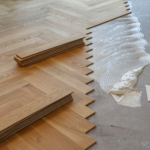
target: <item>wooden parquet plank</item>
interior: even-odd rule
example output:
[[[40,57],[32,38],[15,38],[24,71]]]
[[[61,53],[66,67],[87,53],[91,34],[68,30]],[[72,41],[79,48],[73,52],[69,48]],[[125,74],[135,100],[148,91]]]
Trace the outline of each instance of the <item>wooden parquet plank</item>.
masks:
[[[26,94],[17,98],[18,101],[23,105],[24,105],[24,106],[29,104],[33,102],[34,100],[35,102],[35,98],[33,98],[29,95],[26,95],[29,93],[26,93]]]
[[[79,90],[84,93],[86,94],[94,90],[92,89],[94,88],[88,87],[90,86],[83,84],[85,83],[80,82],[80,80],[71,76],[72,75],[67,74],[64,69],[63,69],[58,65],[57,65],[53,62],[51,61],[50,63],[50,59],[48,62],[47,60],[43,62],[39,65],[38,63],[38,67],[42,70],[46,72],[47,72],[53,76],[66,83],[70,86],[75,88],[75,89]]]
[[[30,126],[28,127],[27,127],[21,131],[19,132],[18,133],[18,134],[25,142],[33,147],[33,149],[38,150],[44,149],[45,150],[50,150],[50,148],[55,150],[59,150],[52,142],[45,137],[43,136],[38,132]],[[14,146],[14,143],[13,144]]]
[[[0,143],[0,146],[1,150],[8,150],[8,148],[6,144],[6,140],[5,142]]]
[[[9,150],[37,150],[34,148],[21,138],[19,135],[16,134],[10,137],[6,140],[4,142],[6,147],[7,145],[8,149]]]
[[[25,93],[19,89],[17,89],[13,91],[8,93],[9,94],[6,94],[2,96],[0,96],[0,106],[12,101],[17,98],[24,95]]]
[[[38,78],[44,81],[50,85],[52,84],[53,86],[58,87],[58,86],[62,88],[67,87],[75,92],[72,94],[74,101],[78,102],[84,105],[86,105],[94,101],[93,99],[88,96],[84,94],[80,91],[74,88],[69,86],[68,84],[63,81],[59,80],[53,76],[49,73],[45,72],[42,70],[35,67],[31,69],[30,68],[30,73],[34,75]]]
[[[53,85],[50,85],[45,82],[44,82],[32,75],[27,77],[26,77],[23,79],[32,85],[40,90],[48,95],[49,95],[57,91],[59,89],[55,87],[55,89]]]
[[[95,101],[94,100],[94,99],[88,96],[77,90],[74,90],[74,93],[72,94],[73,100],[86,106],[87,105]]]
[[[95,127],[95,125],[87,120],[85,119],[81,116],[72,111],[68,108],[64,106],[62,106],[62,107],[58,109],[50,114],[44,117],[48,118],[45,120],[49,122],[54,122],[62,125],[67,127],[68,128],[72,128],[73,130],[77,130],[85,133],[89,131],[90,130]],[[43,118],[44,120],[46,119],[44,118]]]
[[[52,126],[49,124],[44,120],[40,120],[31,125],[32,127],[44,137],[47,139],[49,139],[49,141],[53,141],[52,142],[58,149],[62,150],[66,149],[67,150],[73,149],[71,150],[82,150],[82,148],[75,143],[69,138],[68,137],[57,130]]]
[[[84,105],[86,105],[94,101],[93,99],[88,96],[84,94],[80,91],[74,88],[69,86],[68,84],[63,81],[59,80],[53,76],[51,74],[44,71],[36,67],[34,67],[30,69],[30,74],[32,74],[43,81],[50,85],[54,85],[52,86],[56,88],[57,87],[63,88],[67,87],[73,91],[75,92],[72,94],[73,98],[73,100]],[[32,91],[32,89],[29,90]],[[27,86],[29,86],[28,84]]]
[[[2,96],[17,89],[18,89],[23,86],[28,84],[29,83],[24,80],[20,79],[21,80],[18,80],[14,82],[7,85],[1,86],[0,89],[0,96]]]
[[[82,104],[72,101],[73,102],[70,102],[64,106],[68,108],[71,110],[84,118],[86,118],[94,114],[95,114],[95,112]]]
[[[31,97],[29,98],[32,98],[36,100],[39,98],[41,98],[47,95],[46,94],[46,93],[43,92],[34,86],[30,84],[27,85],[22,87],[21,86],[20,90],[25,93],[29,96]]]
[[[12,101],[7,103],[1,106],[0,107],[0,117],[1,119],[4,115],[5,116],[10,113],[14,110],[19,108],[23,106],[22,103],[21,104],[18,100],[14,100]]]
[[[79,81],[86,84],[91,82],[94,80],[92,78],[85,75],[79,72],[78,72],[71,67],[65,64],[60,61],[58,60],[60,59],[55,58],[54,56],[51,60],[51,62],[53,62],[58,65],[61,66],[61,67],[65,73],[66,73],[72,76],[73,77],[79,79],[77,80],[81,80]]]
[[[91,145],[95,143],[95,140],[94,140],[87,135],[83,132],[76,129],[74,129],[71,127],[69,127],[64,124],[60,123],[59,119],[57,122],[55,119],[55,121],[48,119],[45,116],[44,120],[59,131],[63,134],[67,136],[67,137],[73,141],[78,145],[80,146],[84,149],[88,148],[90,144]]]
[[[66,52],[65,55],[61,55],[55,56],[55,59],[57,59],[57,61],[65,64],[75,70],[80,72],[81,73],[86,75],[91,73],[94,72],[90,69],[86,67],[92,64],[92,63],[84,59],[82,59],[76,55],[72,54],[74,53]],[[47,61],[49,61],[48,59]]]

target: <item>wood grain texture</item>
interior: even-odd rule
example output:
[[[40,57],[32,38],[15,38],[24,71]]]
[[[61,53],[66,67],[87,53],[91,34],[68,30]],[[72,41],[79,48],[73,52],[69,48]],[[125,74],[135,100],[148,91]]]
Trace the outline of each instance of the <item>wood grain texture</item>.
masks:
[[[78,47],[83,46],[85,45],[83,39],[84,38],[83,35],[75,35],[68,38],[57,41],[52,42],[48,42],[48,44],[40,45],[42,46],[33,49],[21,52],[16,54],[16,57],[15,55],[14,59],[20,66],[27,66],[33,64],[37,62],[39,62],[48,58],[50,58],[57,55],[71,50]]]
[[[20,1],[12,0],[4,1],[0,0],[0,50],[0,108],[1,124],[0,129],[5,129],[5,127],[10,125],[10,121],[16,123],[17,119],[25,117],[48,104],[47,97],[55,98],[70,90],[74,92],[72,95],[74,101],[67,104],[22,130],[0,143],[0,149],[4,150],[8,149],[13,150],[39,150],[43,149],[48,150],[54,149],[55,150],[84,150],[96,142],[85,133],[95,127],[95,125],[84,118],[86,118],[95,112],[85,106],[94,101],[95,100],[85,94],[94,90],[86,84],[94,80],[85,75],[92,73],[92,70],[86,67],[92,64],[87,58],[93,57],[86,52],[93,50],[87,46],[83,46],[81,47],[57,56],[24,68],[19,67],[13,59],[16,53],[23,53],[32,50],[38,49],[59,40],[64,40],[77,34],[81,34],[85,36],[85,41],[87,45],[91,44],[87,40],[91,38],[88,34],[91,32],[86,29],[116,18],[123,15],[129,14],[130,12],[126,6],[128,5],[122,0],[106,0],[108,1],[98,0],[88,1],[74,0],[69,1],[63,0],[41,0]]]
[[[41,107],[46,99],[47,95],[53,96],[51,95],[59,95],[57,91],[60,90],[70,91],[74,91],[72,96],[75,102],[69,103],[54,113],[53,112],[52,118],[55,116],[60,121],[55,123],[57,125],[61,121],[66,127],[57,126],[59,127],[57,128],[52,125],[48,123],[51,118],[51,117],[45,121],[43,125],[43,121],[39,124],[40,128],[45,127],[45,130],[40,132],[35,130],[35,126],[30,126],[31,131],[25,129],[12,136],[16,136],[13,141],[11,137],[3,141],[2,143],[6,143],[8,148],[12,144],[11,149],[23,149],[21,145],[24,145],[26,142],[26,148],[31,149],[37,149],[46,146],[42,143],[50,143],[52,142],[43,140],[48,137],[53,139],[53,135],[47,134],[47,132],[53,133],[56,129],[57,133],[56,138],[62,134],[64,142],[72,141],[70,145],[58,147],[59,139],[53,147],[56,149],[60,149],[62,148],[72,147],[72,149],[86,149],[96,142],[85,133],[95,127],[95,125],[84,119],[95,113],[93,111],[85,106],[86,105],[94,101],[94,100],[86,95],[84,94],[94,90],[85,84],[93,81],[93,79],[71,67],[65,63],[61,63],[56,56],[45,61],[41,62],[29,67],[19,69],[18,66],[13,66],[12,71],[13,69],[13,74],[2,78],[0,82],[2,83],[1,86],[3,92],[0,98],[1,106],[5,107],[6,103],[8,105],[12,103],[16,107],[11,107],[10,111],[11,115],[7,113],[8,106],[6,110],[1,112],[7,114],[2,118],[1,122],[6,122],[5,127],[11,125],[8,123],[12,122],[11,118],[17,114],[19,114],[18,119],[21,117],[23,118],[28,115],[35,111],[34,108],[40,109],[35,106],[39,105]],[[83,66],[85,66],[90,63],[90,62],[85,59],[87,55],[82,46],[82,50],[73,51],[68,54],[63,58],[71,57],[78,60],[78,63],[86,62]],[[35,146],[35,141],[29,140],[32,136],[36,136],[34,138],[40,137],[42,142]],[[70,118],[74,118],[75,123],[71,124],[72,120],[68,119],[67,114],[69,114]],[[18,140],[22,143],[17,147],[15,144]],[[17,86],[8,87],[9,83]],[[0,129],[4,129],[4,123],[2,124]],[[53,131],[49,130],[50,125]],[[82,88],[78,86],[77,83],[82,86]],[[60,73],[62,77],[56,74]],[[48,126],[44,126],[46,122]],[[33,131],[34,135],[31,135]],[[1,73],[3,74],[3,69]],[[63,118],[63,123],[61,118]],[[13,120],[15,122],[17,120]],[[4,146],[0,146],[0,148]],[[64,77],[67,76],[68,78]],[[27,130],[24,132],[22,131]],[[50,71],[46,70],[52,70]]]
[[[71,2],[63,0],[57,1],[59,0],[43,0],[42,2],[33,0],[29,1],[15,1],[11,0],[7,1],[0,0],[0,5],[2,9],[0,25],[0,36],[1,40],[0,44],[1,50],[0,54],[2,54],[6,62],[6,57],[11,59],[17,54],[35,51],[36,50],[45,50],[46,45],[52,45],[52,43],[57,43],[58,41],[71,39],[71,37],[79,34],[85,35],[90,32],[85,29],[105,22],[111,20],[120,16],[125,15],[130,13],[129,8],[127,8],[128,4],[124,3],[126,2],[122,0],[109,1],[111,0],[104,1],[98,0],[100,1],[76,1],[72,0]],[[4,63],[4,60],[1,62]]]

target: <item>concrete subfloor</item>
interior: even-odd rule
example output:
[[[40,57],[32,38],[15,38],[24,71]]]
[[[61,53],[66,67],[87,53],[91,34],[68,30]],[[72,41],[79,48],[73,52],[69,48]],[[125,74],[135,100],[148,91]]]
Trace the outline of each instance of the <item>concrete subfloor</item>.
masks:
[[[137,85],[134,87],[138,89],[142,92],[141,104],[143,105],[139,108],[133,108],[117,105],[112,96],[106,93],[102,90],[97,82],[88,84],[96,90],[88,95],[95,99],[95,102],[89,105],[89,108],[93,109],[97,113],[88,119],[95,124],[96,124],[96,128],[87,133],[98,142],[87,150],[146,150],[150,149],[150,102],[147,101],[147,97],[146,93],[145,84],[150,85],[150,64],[144,68],[143,72],[139,76]],[[148,43],[146,50],[150,54],[150,0],[132,0],[133,12],[138,18],[141,25],[142,31],[141,31],[144,35]]]

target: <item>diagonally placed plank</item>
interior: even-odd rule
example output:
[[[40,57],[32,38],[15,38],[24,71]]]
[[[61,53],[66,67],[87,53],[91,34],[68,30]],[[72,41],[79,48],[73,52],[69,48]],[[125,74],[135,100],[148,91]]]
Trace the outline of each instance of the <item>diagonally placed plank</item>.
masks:
[[[75,70],[81,73],[86,75],[92,73],[93,71],[85,66],[93,65],[92,64],[92,63],[84,59],[82,59],[76,55],[73,55],[73,53],[68,52],[66,53],[64,54],[66,55],[59,55],[53,58],[57,59],[58,62],[63,63]]]
[[[50,148],[55,150],[59,150],[51,141],[44,137],[34,129],[33,128],[29,126],[29,127],[26,128],[19,132],[18,133],[18,134],[25,142],[33,147],[33,149],[38,150],[44,149],[45,150],[49,150]],[[14,146],[14,143],[13,144]]]
[[[86,94],[94,90],[92,89],[94,88],[92,88],[88,86],[83,83],[81,83],[78,79],[74,78],[70,75],[66,73],[65,72],[59,65],[57,65],[51,61],[51,62],[46,60],[46,61],[40,63],[40,66],[38,63],[38,67],[42,70],[47,72],[53,76],[64,82],[82,92]]]
[[[48,120],[46,116],[44,119],[44,120],[50,124],[52,126],[68,137],[70,139],[76,143],[76,144],[80,146],[84,149],[88,148],[90,144],[91,145],[95,143],[95,140],[94,140],[83,132],[76,129],[74,129],[70,127],[65,126],[65,124],[61,124],[58,119],[58,122],[57,120],[53,121],[55,119],[52,119],[52,122],[49,118]]]
[[[82,117],[82,116],[79,115],[67,108],[67,107],[64,106],[60,108],[50,114],[45,117],[48,118],[49,122],[59,122],[59,124],[61,124],[69,128],[73,128],[72,129],[81,131],[85,133],[89,131],[90,130],[95,127],[95,125]]]
[[[84,118],[86,118],[94,114],[95,112],[82,104],[72,101],[73,102],[70,102],[64,106],[66,107],[74,112],[79,115],[83,117]]]
[[[50,74],[42,70],[37,67],[34,67],[30,69],[30,74],[33,74],[37,78],[45,82],[49,85],[53,85],[53,87],[60,87],[62,88],[67,87],[75,92],[72,94],[73,100],[84,105],[88,105],[90,103],[94,101],[93,99],[88,96],[84,94],[80,91],[75,89],[76,88],[71,87],[64,82],[60,80],[59,80]],[[32,88],[30,84],[31,90],[29,87],[28,90],[29,88],[31,92],[32,90]]]
[[[18,135],[16,134],[10,137],[6,140],[4,142],[5,146],[6,144],[8,148],[10,150],[37,150],[30,145]]]
[[[44,120],[40,120],[35,123],[31,125],[32,127],[33,125],[34,129],[47,139],[50,141],[52,141],[53,144],[57,147],[58,147],[58,149],[62,150],[66,149],[67,150],[73,149],[71,150],[82,150],[82,148],[75,143],[69,138],[68,137],[57,130],[52,126],[45,121]]]

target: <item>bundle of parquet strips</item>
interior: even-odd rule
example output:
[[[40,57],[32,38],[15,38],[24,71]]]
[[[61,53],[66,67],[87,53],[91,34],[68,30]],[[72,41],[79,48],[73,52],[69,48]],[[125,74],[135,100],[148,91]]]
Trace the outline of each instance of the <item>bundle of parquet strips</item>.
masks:
[[[7,138],[13,134],[19,131],[29,125],[43,117],[48,114],[52,112],[60,107],[73,100],[72,96],[70,95],[74,92],[68,89],[67,91],[63,89],[58,89],[60,90],[56,91],[50,95],[43,96],[43,97],[36,100],[36,102],[34,102],[29,105],[27,105],[22,108],[16,110],[12,112],[11,111],[11,107],[9,111],[8,109],[7,115],[1,118],[0,119],[0,142]],[[26,96],[25,100],[28,101],[26,100],[30,101],[32,97],[28,95],[28,99]],[[15,104],[15,101],[12,101],[12,108]],[[2,107],[3,110],[0,111],[6,111],[5,108],[6,110],[5,106],[4,108]]]
[[[82,35],[74,35],[76,36],[72,36],[72,37],[57,41],[52,43],[48,43],[34,49],[31,49],[27,51],[23,51],[17,54],[14,58],[17,63],[21,66],[27,66],[41,61],[52,57],[68,51],[85,45],[83,40],[84,36]]]

